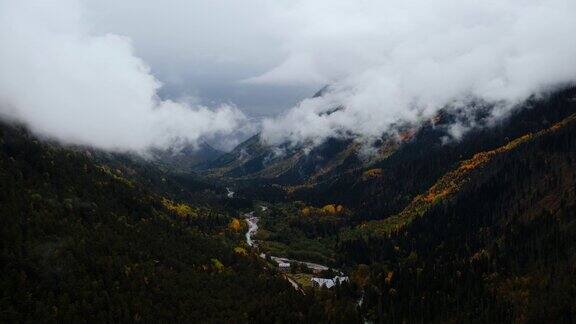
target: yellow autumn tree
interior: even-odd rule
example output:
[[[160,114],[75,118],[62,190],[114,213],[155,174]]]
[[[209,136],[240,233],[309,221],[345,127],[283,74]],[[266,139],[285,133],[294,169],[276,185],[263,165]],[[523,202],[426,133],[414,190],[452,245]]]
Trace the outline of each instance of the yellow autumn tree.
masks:
[[[343,205],[329,204],[321,208],[322,212],[330,214],[335,214],[342,213],[344,209]]]
[[[329,214],[336,214],[337,210],[337,208],[334,204],[330,204],[328,205],[324,205],[326,206],[322,207],[322,211]]]
[[[162,201],[163,206],[168,210],[176,214],[181,217],[189,217],[196,216],[196,211],[190,206],[186,204],[182,203],[176,203],[166,198],[163,198]]]
[[[361,179],[363,181],[369,180],[369,179],[381,177],[382,175],[383,170],[380,168],[373,168],[375,169],[370,169],[363,172]]]
[[[238,246],[234,248],[234,252],[239,255],[246,256],[247,254],[247,252],[245,248]]]
[[[236,218],[232,218],[231,222],[229,223],[228,228],[233,231],[236,232],[240,231],[242,228],[241,222]]]

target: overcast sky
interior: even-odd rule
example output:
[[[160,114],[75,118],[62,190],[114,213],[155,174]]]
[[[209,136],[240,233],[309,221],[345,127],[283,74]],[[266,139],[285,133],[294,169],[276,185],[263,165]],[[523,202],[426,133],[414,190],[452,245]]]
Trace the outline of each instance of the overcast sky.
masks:
[[[400,121],[417,123],[429,117],[448,104],[466,105],[468,101],[480,98],[500,105],[498,118],[531,94],[543,92],[576,79],[576,43],[572,37],[576,28],[576,0],[306,0],[32,0],[0,0],[0,113],[4,118],[24,122],[36,132],[65,142],[92,145],[105,149],[142,151],[148,148],[194,143],[201,138],[218,141],[221,147],[230,147],[260,127],[253,119],[263,120],[263,137],[272,144],[285,141],[318,143],[331,136],[354,134],[363,140],[377,137]],[[323,98],[307,99],[325,84],[331,86]],[[338,106],[344,108],[333,114],[323,113]]]
[[[160,94],[174,98],[192,96],[206,104],[223,103],[233,103],[250,116],[274,116],[312,94],[321,87],[324,79],[308,77],[309,71],[306,67],[296,66],[278,79],[268,82],[248,81],[247,79],[257,77],[275,68],[290,57],[291,51],[287,41],[298,27],[287,15],[291,1],[273,1],[251,0],[241,1],[219,0],[167,0],[163,1],[135,0],[84,0],[86,7],[86,18],[95,33],[114,33],[129,36],[133,43],[136,55],[142,58],[151,66],[153,74],[165,84]]]

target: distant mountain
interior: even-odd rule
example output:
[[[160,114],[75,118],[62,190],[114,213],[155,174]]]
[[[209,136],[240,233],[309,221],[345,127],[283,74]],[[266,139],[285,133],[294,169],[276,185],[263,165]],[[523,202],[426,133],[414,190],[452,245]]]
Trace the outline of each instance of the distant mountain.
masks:
[[[287,144],[276,146],[267,145],[262,139],[259,133],[240,144],[230,152],[222,155],[211,162],[206,163],[200,168],[203,173],[218,178],[226,178],[240,184],[244,183],[277,184],[285,186],[311,184],[323,181],[332,176],[337,176],[345,172],[356,169],[385,157],[396,148],[398,143],[409,138],[410,130],[401,134],[407,138],[388,138],[376,144],[373,148],[376,153],[368,158],[360,156],[360,145],[352,140],[345,140],[333,138],[329,139],[320,145],[312,147],[305,145],[295,146]],[[330,88],[326,85],[312,97],[320,97]],[[335,108],[330,113],[340,108]]]
[[[205,141],[201,141],[197,146],[188,145],[183,148],[178,149],[158,150],[154,150],[151,152],[155,161],[158,165],[171,171],[184,173],[193,171],[213,161],[224,154],[224,152],[217,149],[212,146]]]
[[[522,134],[538,131],[549,125],[566,117],[576,109],[576,88],[569,88],[540,98],[533,98],[515,109],[511,116],[492,126],[474,128],[460,140],[449,140],[449,128],[459,116],[457,111],[442,111],[432,119],[417,128],[405,126],[398,136],[385,136],[371,148],[375,153],[367,158],[361,154],[361,146],[352,140],[329,139],[322,144],[313,148],[284,146],[274,147],[264,144],[259,135],[254,136],[207,165],[203,173],[219,179],[227,179],[264,199],[272,199],[273,194],[275,199],[302,200],[318,205],[339,203],[361,211],[366,219],[378,219],[400,211],[414,196],[423,191],[458,162],[480,151],[493,149]],[[491,106],[475,110],[475,124],[484,124]]]
[[[265,183],[275,183],[287,185],[320,179],[328,174],[343,172],[347,169],[362,164],[356,155],[357,145],[351,141],[346,141],[332,139],[321,145],[309,150],[303,147],[292,147],[286,146],[274,147],[265,145],[258,134],[243,142],[232,151],[209,163],[209,168],[206,173],[214,176],[230,178],[240,181],[256,180]]]

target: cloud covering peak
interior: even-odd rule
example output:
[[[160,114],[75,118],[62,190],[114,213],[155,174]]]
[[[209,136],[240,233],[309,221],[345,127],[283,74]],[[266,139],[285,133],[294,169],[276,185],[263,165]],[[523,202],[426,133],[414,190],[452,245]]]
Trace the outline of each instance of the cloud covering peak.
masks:
[[[447,105],[465,106],[468,102],[479,99],[499,105],[499,114],[504,114],[516,104],[533,94],[576,80],[576,43],[573,38],[576,27],[576,2],[568,0],[505,0],[495,1],[457,0],[407,0],[373,1],[367,0],[358,2],[336,1],[330,7],[323,1],[299,2],[300,7],[293,12],[301,21],[302,31],[296,31],[292,41],[293,55],[307,55],[316,63],[315,70],[333,82],[324,96],[305,100],[282,116],[264,121],[263,137],[274,144],[285,141],[302,142],[308,141],[317,142],[331,136],[377,137],[400,122],[416,123],[432,116]],[[322,5],[329,9],[321,14],[322,19],[314,19],[306,14],[315,15],[322,10]],[[341,108],[329,114],[336,107]]]
[[[261,109],[272,102],[287,102],[303,95],[303,87],[310,94],[325,84],[331,85],[323,96],[304,100],[279,116],[263,120],[263,137],[271,143],[294,142],[318,143],[329,137],[350,136],[365,139],[378,137],[398,123],[417,123],[432,116],[448,105],[465,107],[467,102],[480,100],[498,105],[498,118],[529,96],[576,80],[576,42],[572,39],[576,26],[576,2],[572,0],[339,0],[246,0],[239,2],[224,0],[52,0],[34,1],[0,0],[0,112],[4,117],[24,122],[36,132],[65,142],[85,144],[113,150],[138,150],[195,142],[201,138],[218,137],[251,127],[252,123],[230,102],[230,98],[241,98],[242,108],[260,116],[272,114]],[[197,94],[191,101],[161,99],[159,93],[176,93]],[[161,88],[161,80],[180,89]]]

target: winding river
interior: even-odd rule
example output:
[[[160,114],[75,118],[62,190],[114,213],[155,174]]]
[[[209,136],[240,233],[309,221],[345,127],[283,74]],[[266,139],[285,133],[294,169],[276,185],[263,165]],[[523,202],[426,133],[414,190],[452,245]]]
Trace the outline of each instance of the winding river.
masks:
[[[255,211],[243,214],[248,225],[248,230],[245,236],[246,238],[246,243],[251,247],[257,247],[257,245],[253,239],[253,237],[256,233],[258,229],[258,225],[259,217],[255,216]],[[271,259],[277,262],[279,261],[289,263],[300,263],[306,265],[310,269],[319,271],[328,270],[329,267],[320,264],[304,261],[295,260],[281,257],[270,256]],[[305,292],[299,284],[285,274],[282,276],[297,290],[305,294]],[[357,306],[361,307],[364,301],[364,291],[362,291],[362,295],[357,302]],[[363,323],[372,323],[364,318],[363,318]],[[340,270],[332,269],[342,275],[344,275]],[[264,212],[267,208],[265,206],[260,206]],[[266,256],[263,253],[259,255],[263,258]]]
[[[257,245],[253,238],[257,232],[258,228],[259,217],[255,216],[255,211],[243,214],[248,225],[248,230],[245,235],[246,239],[246,243],[251,247],[257,247]],[[286,258],[284,257],[270,256],[271,259],[277,262],[291,263],[299,263],[305,265],[310,269],[316,271],[322,271],[330,269],[328,266],[311,262],[292,259]],[[286,275],[285,277],[296,289],[300,289],[297,283],[288,277]],[[262,206],[262,211],[266,210],[266,206]],[[335,269],[332,269],[341,274],[343,273]],[[265,257],[265,255],[261,253],[260,257]]]

